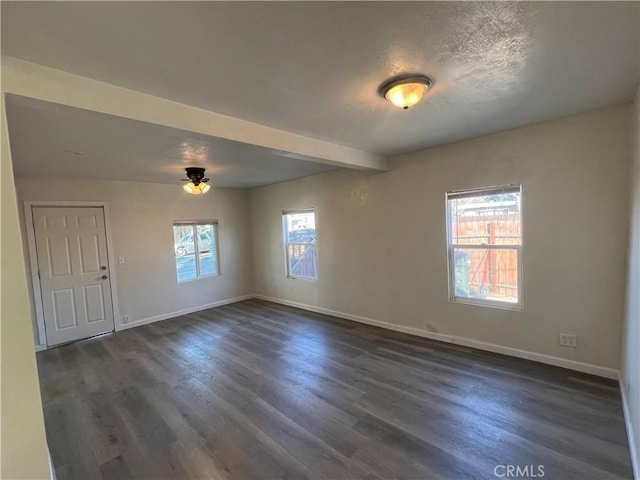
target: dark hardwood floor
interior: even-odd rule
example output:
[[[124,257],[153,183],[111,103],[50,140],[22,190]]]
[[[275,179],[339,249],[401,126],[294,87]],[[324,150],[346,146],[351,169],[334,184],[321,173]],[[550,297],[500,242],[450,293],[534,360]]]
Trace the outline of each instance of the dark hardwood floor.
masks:
[[[596,479],[633,478],[619,392],[617,383],[549,366],[424,339],[257,300],[250,300],[140,327],[38,353],[38,362],[48,442],[58,479],[116,478],[341,479],[351,478],[464,479],[516,478],[506,476],[509,464],[536,479]]]

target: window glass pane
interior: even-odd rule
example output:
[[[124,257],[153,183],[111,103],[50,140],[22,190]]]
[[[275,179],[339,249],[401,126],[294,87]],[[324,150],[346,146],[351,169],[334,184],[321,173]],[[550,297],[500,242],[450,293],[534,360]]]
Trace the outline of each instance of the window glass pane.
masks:
[[[218,273],[216,249],[216,237],[214,228],[214,225],[198,225],[197,227],[199,235],[199,258],[200,276],[216,274]]]
[[[317,254],[316,239],[315,216],[314,212],[309,211],[307,212],[291,213],[283,215],[284,221],[286,256],[288,265],[288,273],[290,277],[318,279],[317,266]]]
[[[197,277],[195,254],[194,225],[174,225],[174,244],[176,264],[178,282],[194,279]]]
[[[455,297],[498,301],[513,303],[518,303],[518,249],[494,249],[453,247],[454,291]]]
[[[477,196],[449,199],[450,225],[452,244],[463,245],[521,245],[520,198],[520,191],[505,193],[484,195],[480,192]]]
[[[317,278],[317,266],[316,245],[290,244],[288,248],[289,252],[289,272],[292,277],[313,278]]]
[[[315,244],[315,216],[314,212],[306,212],[302,213],[285,214],[286,223],[286,227],[288,234],[288,243],[311,244]]]

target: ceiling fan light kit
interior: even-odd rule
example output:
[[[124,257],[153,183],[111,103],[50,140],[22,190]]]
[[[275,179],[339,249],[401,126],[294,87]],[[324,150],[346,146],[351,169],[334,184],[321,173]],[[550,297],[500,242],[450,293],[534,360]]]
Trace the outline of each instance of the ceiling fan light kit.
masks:
[[[405,110],[419,102],[426,91],[433,85],[433,81],[430,77],[420,74],[408,75],[397,76],[390,79],[381,84],[378,90],[379,95],[388,100],[393,104]]]
[[[210,178],[204,178],[205,168],[199,167],[186,167],[186,174],[188,178],[182,180],[190,182],[183,186],[183,190],[188,193],[194,195],[200,195],[206,193],[210,190],[211,186],[207,183]]]

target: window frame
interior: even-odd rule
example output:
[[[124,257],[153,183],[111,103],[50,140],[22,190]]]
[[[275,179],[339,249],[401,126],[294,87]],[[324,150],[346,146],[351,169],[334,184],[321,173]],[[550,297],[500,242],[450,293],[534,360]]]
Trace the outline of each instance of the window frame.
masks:
[[[172,224],[172,230],[176,227],[182,227],[191,226],[194,240],[194,256],[196,271],[196,277],[184,280],[179,280],[177,265],[175,261],[177,257],[175,251],[175,243],[173,248],[174,258],[174,263],[176,270],[176,279],[178,284],[182,284],[195,281],[206,278],[221,276],[221,272],[219,248],[219,220],[174,220]],[[197,226],[213,226],[213,240],[215,248],[212,253],[215,257],[216,265],[216,273],[212,273],[203,275],[200,272],[200,254],[199,243],[200,241]]]
[[[522,218],[523,204],[523,191],[522,184],[508,184],[506,185],[447,191],[445,195],[446,227],[447,262],[448,294],[450,302],[495,308],[520,311],[524,310],[523,293],[523,255],[524,233]],[[451,228],[451,210],[449,201],[456,198],[479,196],[490,192],[501,193],[510,193],[516,190],[520,193],[519,203],[520,245],[468,245],[454,244]],[[518,302],[513,302],[485,299],[462,297],[455,294],[455,248],[497,250],[517,250],[517,288]]]
[[[282,235],[284,247],[284,252],[285,274],[286,278],[294,280],[302,280],[310,282],[317,282],[319,278],[318,259],[318,251],[317,224],[316,227],[315,243],[311,244],[307,243],[289,243],[289,232],[287,226],[286,215],[312,213],[314,216],[314,226],[316,223],[316,213],[314,207],[309,207],[307,208],[282,210],[281,220],[282,222]],[[289,247],[291,245],[314,245],[316,249],[316,263],[315,265],[316,277],[294,276],[290,270]]]

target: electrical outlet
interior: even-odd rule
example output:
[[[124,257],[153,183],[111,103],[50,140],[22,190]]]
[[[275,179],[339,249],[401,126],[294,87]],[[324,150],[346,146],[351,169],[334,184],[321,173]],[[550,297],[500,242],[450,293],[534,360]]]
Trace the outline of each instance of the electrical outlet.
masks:
[[[577,336],[573,334],[565,334],[561,333],[559,337],[560,345],[575,348],[577,347]]]
[[[125,315],[121,318],[123,318],[123,323],[129,323],[130,321],[130,317],[129,315]]]

